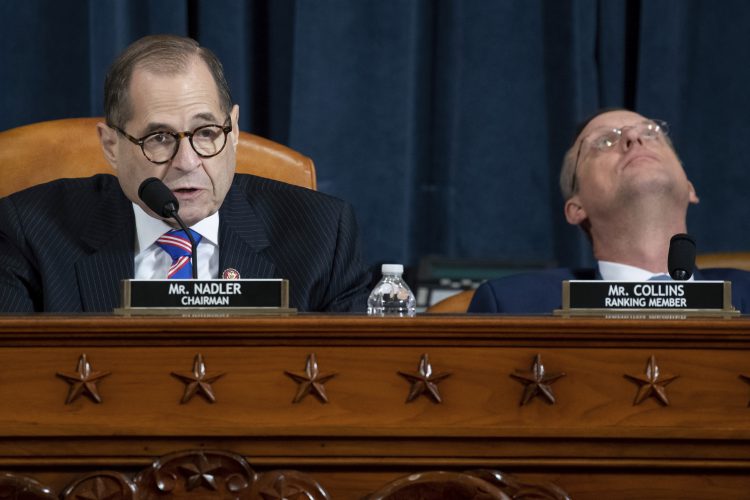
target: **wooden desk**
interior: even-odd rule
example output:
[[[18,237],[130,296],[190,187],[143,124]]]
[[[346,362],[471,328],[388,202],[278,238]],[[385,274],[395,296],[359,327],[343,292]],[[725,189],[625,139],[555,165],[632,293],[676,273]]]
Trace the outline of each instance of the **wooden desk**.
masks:
[[[322,316],[231,318],[124,318],[108,316],[0,316],[0,469],[33,476],[58,491],[83,473],[104,469],[131,473],[148,466],[155,458],[180,450],[202,448],[229,450],[241,455],[257,470],[295,468],[315,478],[336,499],[356,499],[403,474],[425,470],[499,469],[526,478],[552,480],[576,499],[657,498],[748,498],[750,489],[750,382],[750,323],[749,319],[621,320],[515,317],[425,316],[410,319]],[[321,376],[337,374],[324,383],[327,404],[311,393],[293,404],[299,385],[285,371],[301,375],[311,354],[316,356]],[[91,385],[102,403],[84,393],[66,405],[72,385],[58,374],[74,375],[84,353],[93,372],[110,372]],[[215,402],[199,391],[182,405],[187,385],[172,373],[190,374],[200,354]],[[412,384],[403,374],[417,374],[422,357],[427,354],[433,375],[451,374],[407,403]],[[540,390],[521,406],[526,379],[538,355],[547,375],[566,374],[547,384],[549,398]],[[627,376],[644,377],[652,356],[661,376],[650,390]]]

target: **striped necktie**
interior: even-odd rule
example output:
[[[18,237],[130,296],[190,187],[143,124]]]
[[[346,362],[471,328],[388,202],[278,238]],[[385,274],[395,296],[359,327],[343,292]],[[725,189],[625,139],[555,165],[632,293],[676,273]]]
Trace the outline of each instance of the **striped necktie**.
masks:
[[[192,279],[192,251],[189,239],[184,231],[180,230],[171,230],[160,237],[155,243],[168,253],[172,259],[172,263],[167,274],[168,279]],[[195,241],[196,248],[202,238],[200,234],[190,229],[192,235]]]
[[[672,281],[672,279],[670,275],[663,273],[661,274],[654,275],[647,280],[649,281]]]

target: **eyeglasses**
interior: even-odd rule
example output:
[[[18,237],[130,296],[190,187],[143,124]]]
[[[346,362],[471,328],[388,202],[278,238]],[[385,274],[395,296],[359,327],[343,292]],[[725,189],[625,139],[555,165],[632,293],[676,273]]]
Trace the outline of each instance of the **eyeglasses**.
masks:
[[[228,133],[232,131],[232,124],[226,125],[211,124],[198,127],[192,131],[178,132],[159,131],[151,133],[139,139],[132,136],[116,126],[112,127],[136,145],[140,146],[144,156],[154,164],[163,164],[168,162],[176,156],[182,138],[187,137],[191,146],[198,155],[203,158],[209,158],[217,155],[222,152],[226,144]]]
[[[635,125],[618,128],[603,128],[592,131],[587,137],[582,139],[579,146],[573,170],[571,182],[571,194],[575,194],[577,187],[577,170],[584,144],[588,144],[589,148],[601,152],[612,150],[619,142],[624,132],[630,129],[634,130],[641,139],[648,141],[658,140],[667,137],[669,129],[667,122],[656,119],[651,119]]]

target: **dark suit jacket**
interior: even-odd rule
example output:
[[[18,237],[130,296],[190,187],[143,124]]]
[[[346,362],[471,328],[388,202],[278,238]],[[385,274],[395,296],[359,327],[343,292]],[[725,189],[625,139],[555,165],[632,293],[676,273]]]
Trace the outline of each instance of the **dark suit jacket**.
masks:
[[[469,307],[468,312],[495,313],[526,314],[550,313],[561,306],[561,284],[563,280],[601,279],[596,270],[590,269],[575,270],[564,268],[559,268],[515,275],[488,281],[478,288]],[[732,301],[734,306],[744,314],[750,313],[750,272],[733,269],[704,269],[695,271],[695,280],[726,280],[732,282]]]
[[[120,188],[117,178],[111,175],[99,175],[85,179],[64,179],[33,187],[0,200],[0,312],[73,312],[90,311],[107,312],[120,305],[120,280],[134,277],[135,224],[132,205]],[[365,311],[370,276],[361,260],[357,226],[351,207],[341,200],[313,191],[254,176],[237,174],[220,210],[219,243],[220,272],[227,268],[237,269],[242,278],[285,278],[290,280],[290,305],[302,311]]]

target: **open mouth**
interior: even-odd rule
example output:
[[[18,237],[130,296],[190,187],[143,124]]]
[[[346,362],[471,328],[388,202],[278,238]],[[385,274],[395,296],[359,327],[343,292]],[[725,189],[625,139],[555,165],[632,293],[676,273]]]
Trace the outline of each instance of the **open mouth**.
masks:
[[[195,188],[180,188],[173,190],[174,195],[180,200],[184,201],[191,200],[200,196],[202,191],[201,189]]]

